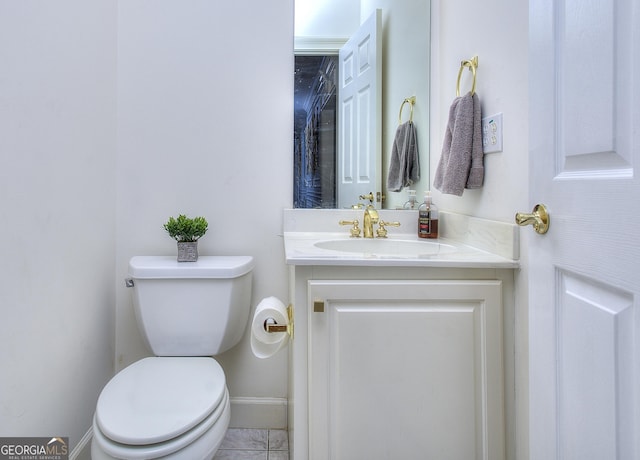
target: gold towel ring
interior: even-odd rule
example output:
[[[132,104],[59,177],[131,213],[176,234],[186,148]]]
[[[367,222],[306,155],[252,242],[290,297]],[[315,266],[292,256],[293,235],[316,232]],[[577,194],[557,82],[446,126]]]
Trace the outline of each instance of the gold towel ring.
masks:
[[[473,81],[471,91],[472,97],[475,93],[476,81],[476,70],[478,66],[478,57],[474,56],[471,60],[462,60],[457,79],[456,90],[456,96],[460,96],[460,82],[463,70],[467,66],[473,75]]]
[[[406,98],[404,100],[400,108],[399,119],[399,124],[402,124],[402,114],[403,108],[406,103],[410,103],[410,116],[409,121],[413,122],[412,121],[413,113],[413,107],[415,103],[417,97],[413,96],[412,97]]]

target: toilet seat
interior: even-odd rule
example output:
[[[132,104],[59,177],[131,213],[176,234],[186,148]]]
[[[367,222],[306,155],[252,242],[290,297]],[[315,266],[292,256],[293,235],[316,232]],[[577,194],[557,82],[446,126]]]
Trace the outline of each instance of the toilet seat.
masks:
[[[210,458],[220,445],[228,427],[230,419],[229,395],[225,388],[224,398],[221,403],[211,415],[190,431],[177,438],[151,445],[126,445],[115,442],[105,437],[101,432],[94,416],[93,427],[93,442],[91,455],[94,460],[113,460],[117,459],[142,460],[171,457],[177,460],[189,460]]]
[[[121,371],[105,386],[98,400],[95,416],[95,422],[101,433],[112,441],[129,446],[145,446],[164,443],[179,437],[197,427],[202,431],[206,430],[204,421],[215,423],[212,419],[218,408],[223,408],[227,394],[224,372],[218,363],[211,357],[151,357],[140,360]]]

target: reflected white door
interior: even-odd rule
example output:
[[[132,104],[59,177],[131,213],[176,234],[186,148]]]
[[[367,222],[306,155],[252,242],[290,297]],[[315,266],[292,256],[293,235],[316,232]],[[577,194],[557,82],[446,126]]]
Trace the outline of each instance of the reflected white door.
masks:
[[[361,26],[357,32],[352,36],[339,52],[338,119],[338,198],[338,207],[345,208],[357,203],[359,195],[376,194],[381,188],[381,65],[382,11],[377,9]]]
[[[530,227],[521,230],[529,243],[530,337],[530,460],[580,459],[607,460],[640,459],[640,234],[637,223],[640,212],[640,89],[640,11],[635,0],[596,1],[592,0],[530,0],[530,207],[539,202],[547,205],[551,219],[548,234],[536,235]]]

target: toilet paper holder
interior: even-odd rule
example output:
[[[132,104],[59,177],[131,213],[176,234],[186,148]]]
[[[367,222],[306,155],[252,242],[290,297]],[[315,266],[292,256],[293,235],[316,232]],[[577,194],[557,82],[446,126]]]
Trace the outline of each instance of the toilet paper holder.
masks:
[[[289,334],[293,339],[293,307],[291,303],[287,307],[287,314],[288,320],[287,324],[283,325],[279,324],[272,318],[267,318],[264,322],[264,328],[266,332],[271,333],[285,332]]]

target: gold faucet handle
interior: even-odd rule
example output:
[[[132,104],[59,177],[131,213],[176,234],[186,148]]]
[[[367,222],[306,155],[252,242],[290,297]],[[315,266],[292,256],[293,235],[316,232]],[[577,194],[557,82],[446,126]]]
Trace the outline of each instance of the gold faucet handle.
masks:
[[[381,238],[386,238],[387,236],[388,231],[385,227],[389,226],[390,227],[398,227],[401,225],[400,222],[395,221],[393,222],[389,222],[381,220],[379,223],[379,227],[376,232],[378,237]]]
[[[340,226],[341,225],[352,225],[352,227],[350,230],[351,237],[360,237],[360,234],[361,230],[359,227],[359,222],[356,218],[355,220],[348,221],[350,220],[343,220],[339,221]]]

